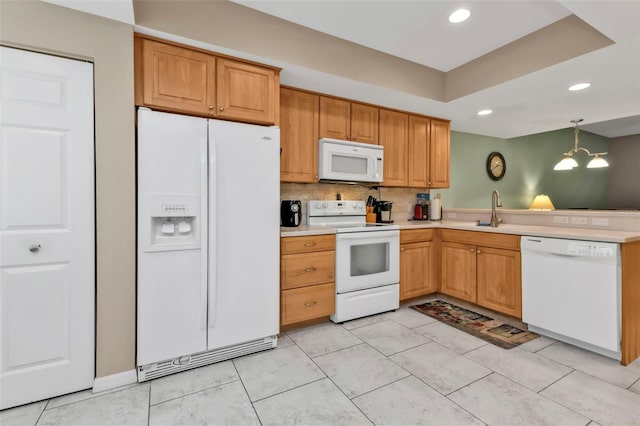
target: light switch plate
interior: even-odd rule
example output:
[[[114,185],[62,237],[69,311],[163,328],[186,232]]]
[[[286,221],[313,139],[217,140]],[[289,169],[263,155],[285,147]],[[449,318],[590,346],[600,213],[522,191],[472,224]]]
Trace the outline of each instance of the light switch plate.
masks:
[[[609,226],[609,219],[607,218],[595,218],[595,217],[591,219],[591,224],[595,226]]]
[[[567,224],[569,223],[569,219],[568,216],[554,216],[553,218],[553,222],[559,224]]]
[[[570,218],[570,222],[571,224],[582,225],[587,225],[588,223],[588,218],[586,217],[572,217]]]

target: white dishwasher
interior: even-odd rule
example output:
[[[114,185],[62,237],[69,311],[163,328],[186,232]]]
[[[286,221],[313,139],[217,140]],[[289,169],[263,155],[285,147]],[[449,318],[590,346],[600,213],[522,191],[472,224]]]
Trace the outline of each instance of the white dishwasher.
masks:
[[[620,360],[621,282],[620,251],[619,244],[599,242],[523,236],[521,240],[522,278],[522,320],[529,324],[529,330]]]

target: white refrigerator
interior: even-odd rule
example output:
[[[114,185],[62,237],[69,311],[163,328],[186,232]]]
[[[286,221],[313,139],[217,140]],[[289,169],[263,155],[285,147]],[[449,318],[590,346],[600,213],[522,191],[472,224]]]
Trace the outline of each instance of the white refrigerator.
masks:
[[[138,380],[141,381],[275,347],[279,328],[279,128],[268,127],[164,113],[142,108],[138,111],[137,155],[138,195],[137,288],[137,352]]]

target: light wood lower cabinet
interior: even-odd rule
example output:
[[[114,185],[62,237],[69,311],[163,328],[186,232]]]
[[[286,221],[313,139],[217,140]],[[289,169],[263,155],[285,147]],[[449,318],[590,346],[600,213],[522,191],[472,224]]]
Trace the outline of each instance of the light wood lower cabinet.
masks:
[[[335,312],[335,283],[328,283],[314,286],[283,291],[281,297],[281,325],[288,325],[330,315]]]
[[[315,236],[287,237],[281,238],[281,259],[280,272],[281,293],[280,322],[281,326],[290,325],[300,322],[332,315],[335,311],[335,235],[317,235]]]
[[[441,292],[445,294],[471,302],[475,304],[477,299],[476,294],[477,285],[476,282],[476,261],[475,246],[453,242],[446,241],[442,241],[440,246],[441,250]]]
[[[521,287],[521,259],[519,247],[520,237],[515,235],[441,229],[441,292],[517,318],[521,318],[522,312]]]
[[[433,229],[416,229],[414,230],[401,230],[400,235],[400,299],[401,301],[427,294],[436,292],[434,268],[434,258],[433,233]]]
[[[477,304],[521,319],[522,314],[521,295],[521,254],[517,251],[483,247],[477,247],[476,251],[477,257]]]

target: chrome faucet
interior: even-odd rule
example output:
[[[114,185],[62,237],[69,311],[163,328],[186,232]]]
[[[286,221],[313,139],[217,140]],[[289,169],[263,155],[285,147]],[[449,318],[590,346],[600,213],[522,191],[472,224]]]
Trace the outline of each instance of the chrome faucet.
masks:
[[[496,209],[498,207],[502,207],[502,204],[499,192],[497,190],[493,190],[492,195],[492,210],[490,224],[491,227],[497,227],[500,222],[502,222],[502,219],[497,218]]]

